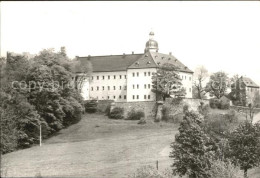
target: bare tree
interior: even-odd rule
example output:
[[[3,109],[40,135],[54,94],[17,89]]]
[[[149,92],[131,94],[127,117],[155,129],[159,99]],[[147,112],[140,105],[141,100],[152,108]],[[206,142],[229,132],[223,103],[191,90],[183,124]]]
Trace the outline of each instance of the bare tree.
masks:
[[[200,66],[196,68],[194,74],[194,89],[197,96],[194,97],[201,99],[202,99],[205,94],[207,93],[205,89],[204,83],[207,77],[209,76],[208,71],[204,66]]]

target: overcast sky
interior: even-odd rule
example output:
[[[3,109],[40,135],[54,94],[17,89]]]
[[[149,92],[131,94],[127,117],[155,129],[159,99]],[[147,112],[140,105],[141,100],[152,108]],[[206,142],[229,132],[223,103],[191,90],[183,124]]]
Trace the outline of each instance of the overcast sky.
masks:
[[[200,65],[204,65],[211,73],[221,70],[227,72],[231,75],[236,74],[245,75],[251,78],[260,85],[260,2],[193,2],[189,1],[161,2],[92,2],[1,2],[1,56],[5,56],[7,51],[17,52],[15,53],[28,52],[34,54],[45,48],[54,48],[58,51],[61,46],[65,46],[70,57],[92,55],[129,54],[133,51],[136,53],[143,53],[146,41],[149,39],[148,33],[153,29],[155,37],[159,44],[159,52],[164,53],[171,53],[186,65],[193,70]]]

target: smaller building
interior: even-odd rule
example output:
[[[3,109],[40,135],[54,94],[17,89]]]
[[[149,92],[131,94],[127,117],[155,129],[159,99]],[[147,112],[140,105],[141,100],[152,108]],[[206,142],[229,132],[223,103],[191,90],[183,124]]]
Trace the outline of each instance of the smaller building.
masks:
[[[260,87],[251,79],[247,77],[241,77],[240,80],[244,83],[245,87],[246,94],[247,104],[252,103],[253,103],[253,101],[257,93],[259,93],[260,90],[259,89]]]

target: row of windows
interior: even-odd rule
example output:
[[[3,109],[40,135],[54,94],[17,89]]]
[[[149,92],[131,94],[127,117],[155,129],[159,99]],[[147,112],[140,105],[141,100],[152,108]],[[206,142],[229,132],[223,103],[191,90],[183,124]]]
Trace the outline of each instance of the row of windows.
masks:
[[[124,77],[125,80],[127,77],[126,75],[120,75],[118,76],[120,80],[121,79]],[[116,79],[118,77],[115,75],[113,75],[113,79]],[[96,80],[99,80],[100,78],[100,76],[96,76]],[[102,76],[102,80],[105,80],[105,76]],[[108,74],[107,79],[110,80],[110,75],[109,76]],[[94,80],[94,76],[92,76],[92,80]]]
[[[250,88],[252,89],[248,88],[247,87],[247,91],[250,91],[251,89],[251,92],[256,91],[258,91],[258,88]]]
[[[98,85],[96,88],[96,89],[98,92],[100,88],[101,89]],[[119,90],[122,90],[123,88],[123,86],[119,86]],[[105,90],[105,86],[102,86],[102,91],[103,90]],[[107,86],[107,90],[110,90],[110,86]],[[116,86],[113,86],[113,90],[116,90]],[[124,90],[127,90],[127,86],[124,86]],[[91,91],[94,91],[94,87],[91,87]]]
[[[133,72],[132,75],[134,78],[135,76],[139,77],[139,72],[135,72],[137,73]],[[144,76],[150,76],[151,74],[151,72],[144,72]]]
[[[146,85],[148,84],[144,84],[144,89],[148,89],[146,88],[150,89],[151,85],[150,84]],[[135,85],[133,83],[133,88],[134,90],[136,85],[136,89],[139,89],[139,84]]]
[[[133,100],[138,99],[139,99],[139,95],[132,95]],[[150,99],[150,95],[144,95],[144,99]]]
[[[182,74],[181,78],[186,80],[186,76],[183,76]],[[189,77],[190,82],[191,81],[191,77]]]

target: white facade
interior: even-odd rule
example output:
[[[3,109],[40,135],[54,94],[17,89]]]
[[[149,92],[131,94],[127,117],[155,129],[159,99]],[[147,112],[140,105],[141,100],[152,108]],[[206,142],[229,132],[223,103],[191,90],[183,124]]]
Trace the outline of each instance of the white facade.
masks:
[[[82,89],[82,95],[85,100],[93,99],[102,100],[113,100],[116,102],[126,102],[149,101],[156,101],[156,95],[152,91],[152,73],[156,72],[156,68],[148,68],[144,69],[128,69],[127,71],[105,72],[94,72],[90,78],[85,80]],[[186,91],[186,98],[192,98],[192,73],[179,72],[179,74],[182,79],[182,84]]]
[[[127,93],[128,98],[127,100],[128,102],[145,101],[155,101],[156,99],[156,94],[151,91],[152,87],[152,73],[156,72],[156,68],[148,68],[144,69],[128,69],[127,72],[127,79],[128,77],[127,84],[128,88]]]

